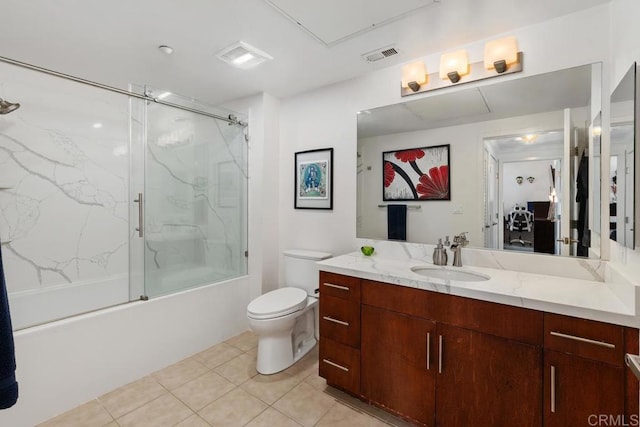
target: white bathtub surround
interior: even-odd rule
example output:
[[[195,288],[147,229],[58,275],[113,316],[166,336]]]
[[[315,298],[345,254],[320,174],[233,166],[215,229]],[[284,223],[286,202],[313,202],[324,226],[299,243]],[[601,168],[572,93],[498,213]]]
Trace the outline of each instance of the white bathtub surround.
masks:
[[[246,307],[250,299],[250,278],[244,277],[141,302],[135,302],[19,331],[15,335],[17,367],[16,373],[20,389],[20,396],[16,405],[8,410],[0,411],[0,426],[30,427],[112,390],[205,349],[247,329]]]
[[[519,270],[500,267],[479,266],[473,263],[473,256],[464,257],[462,270],[479,273],[490,277],[488,281],[468,282],[428,278],[412,272],[410,268],[418,266],[433,266],[431,259],[433,245],[414,245],[393,243],[389,246],[400,248],[390,255],[385,250],[385,242],[370,242],[377,250],[372,257],[364,257],[359,251],[320,262],[321,270],[395,284],[539,310],[636,327],[640,326],[640,322],[636,316],[637,307],[640,307],[638,285],[621,274],[616,269],[601,262],[592,262],[588,260],[564,259],[574,266],[579,277],[562,276],[551,274],[556,269],[547,267],[547,261],[557,260],[549,256],[533,257],[529,254]],[[611,281],[595,280],[589,275],[598,270],[604,272]],[[475,258],[482,261],[493,258],[488,256]],[[493,253],[502,262],[501,253]],[[507,266],[516,264],[507,258]],[[465,248],[466,252],[471,255],[475,251]]]

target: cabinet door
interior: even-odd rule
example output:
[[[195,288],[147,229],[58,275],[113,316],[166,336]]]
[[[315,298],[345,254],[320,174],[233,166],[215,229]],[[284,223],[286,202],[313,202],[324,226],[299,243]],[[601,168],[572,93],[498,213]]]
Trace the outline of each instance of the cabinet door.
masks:
[[[542,426],[542,348],[509,340],[482,333],[438,323],[437,342],[438,349],[436,395],[436,418],[438,427],[479,426]]]
[[[435,371],[437,367],[434,360],[435,350],[435,323],[428,321],[370,306],[362,305],[361,382],[363,395],[372,402],[390,411],[428,426],[434,426],[434,405]]]
[[[623,368],[604,363],[550,350],[545,350],[544,377],[544,406],[545,426],[558,426],[556,427],[599,425],[599,416],[605,416],[609,420],[615,419],[624,420],[624,372]]]

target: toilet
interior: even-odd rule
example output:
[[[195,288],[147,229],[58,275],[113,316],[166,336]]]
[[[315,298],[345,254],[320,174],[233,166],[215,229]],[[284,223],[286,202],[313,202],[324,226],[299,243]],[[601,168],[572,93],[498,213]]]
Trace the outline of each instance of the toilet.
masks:
[[[318,301],[315,291],[318,287],[318,268],[315,262],[332,257],[329,253],[304,250],[286,250],[284,254],[284,285],[280,288],[261,295],[248,304],[247,313],[250,329],[258,335],[257,371],[265,375],[277,373],[293,365],[314,347],[318,339]]]

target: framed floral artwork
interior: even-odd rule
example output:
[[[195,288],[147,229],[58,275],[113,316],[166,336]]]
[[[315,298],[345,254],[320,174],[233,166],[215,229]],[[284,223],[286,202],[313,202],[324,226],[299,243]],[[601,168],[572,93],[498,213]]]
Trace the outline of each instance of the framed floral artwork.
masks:
[[[451,200],[450,181],[450,144],[444,145],[382,152],[383,166],[383,201],[449,200]]]
[[[295,153],[295,190],[294,209],[332,209],[333,193],[333,176],[332,172],[333,164],[333,148],[328,148],[299,152]]]

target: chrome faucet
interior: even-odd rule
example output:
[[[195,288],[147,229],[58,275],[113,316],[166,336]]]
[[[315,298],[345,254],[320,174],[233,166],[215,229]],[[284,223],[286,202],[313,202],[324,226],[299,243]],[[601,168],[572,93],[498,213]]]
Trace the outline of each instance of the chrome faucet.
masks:
[[[453,260],[452,266],[458,267],[462,267],[461,251],[463,247],[467,246],[469,242],[466,236],[467,232],[463,232],[458,235],[454,235],[453,242],[450,247],[454,255]]]

